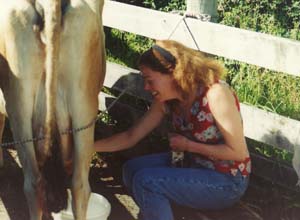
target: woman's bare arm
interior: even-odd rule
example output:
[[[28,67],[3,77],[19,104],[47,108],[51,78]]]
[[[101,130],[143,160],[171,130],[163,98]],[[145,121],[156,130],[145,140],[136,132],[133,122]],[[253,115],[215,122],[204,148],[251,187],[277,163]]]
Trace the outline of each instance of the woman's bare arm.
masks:
[[[125,131],[114,135],[110,137],[102,139],[96,141],[94,145],[96,152],[112,152],[121,150],[129,148],[133,146],[140,140],[153,130],[157,126],[158,126],[162,119],[164,114],[163,104],[158,102],[153,102],[150,108],[141,119],[138,120],[132,127]]]

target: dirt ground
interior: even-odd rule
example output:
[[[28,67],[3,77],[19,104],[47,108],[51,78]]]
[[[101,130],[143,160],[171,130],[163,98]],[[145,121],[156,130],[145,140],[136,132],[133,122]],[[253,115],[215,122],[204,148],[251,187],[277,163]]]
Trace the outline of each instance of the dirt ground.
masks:
[[[242,202],[235,207],[221,212],[210,212],[202,213],[180,207],[174,207],[174,211],[176,220],[241,220],[299,220],[300,216],[299,195],[292,196],[288,196],[280,191],[274,192],[269,190],[272,186],[266,186],[260,189],[254,189],[250,187]],[[117,157],[109,157],[106,163],[99,159],[93,160],[90,173],[90,182],[92,191],[100,194],[107,198],[112,207],[108,220],[136,220],[138,215],[139,210],[132,198],[128,195],[121,182],[121,165],[119,161],[116,161]],[[0,220],[29,220],[27,205],[22,187],[23,183],[23,176],[21,168],[18,164],[16,151],[12,149],[4,149],[4,157],[5,165],[0,171]]]
[[[121,169],[116,166],[109,166],[100,162],[93,162],[90,172],[90,184],[93,192],[100,194],[107,198],[111,205],[111,213],[108,220],[136,220],[138,215],[139,209],[131,197],[128,195],[121,182],[120,173]],[[0,220],[29,220],[29,215],[25,197],[23,190],[23,174],[19,164],[16,151],[13,149],[3,149],[5,166],[0,169]],[[178,217],[178,220],[185,218]]]
[[[17,161],[17,155],[15,150],[11,149],[3,149],[5,166],[0,169],[0,220],[28,220],[29,216],[25,196],[23,192],[23,173]],[[92,191],[101,194],[109,200],[112,205],[111,214],[108,220],[132,220],[137,219],[138,208],[132,200],[126,193],[121,184],[116,181],[112,176],[113,175],[107,173],[108,169],[102,168],[92,167],[90,174],[90,182]]]
[[[295,202],[299,195],[288,197],[280,192],[270,191],[270,185],[263,189],[254,189],[250,187],[242,202],[235,207],[221,212],[210,212],[202,213],[180,207],[173,206],[176,220],[241,220],[239,219],[248,220],[300,220],[300,208],[299,203]],[[107,198],[112,207],[108,220],[133,220],[137,219],[139,210],[131,197],[127,193],[122,185],[120,171],[120,164],[115,162],[113,166],[98,159],[92,161],[90,176],[90,182],[92,191],[100,194]],[[29,220],[27,205],[22,187],[23,183],[23,176],[22,171],[18,164],[16,152],[12,149],[4,149],[5,166],[0,171],[0,220]],[[111,157],[108,161],[114,161],[116,157]]]

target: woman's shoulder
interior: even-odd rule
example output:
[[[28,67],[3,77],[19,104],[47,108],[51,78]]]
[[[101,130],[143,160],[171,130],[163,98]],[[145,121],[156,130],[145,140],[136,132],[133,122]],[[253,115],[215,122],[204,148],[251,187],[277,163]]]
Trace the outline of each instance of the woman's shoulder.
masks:
[[[225,107],[226,106],[237,106],[237,109],[240,110],[240,106],[239,101],[237,96],[231,87],[225,82],[218,82],[220,83],[216,83],[209,87],[209,88],[206,95],[210,108],[217,109],[221,106]]]
[[[227,96],[232,96],[233,91],[232,90],[228,84],[224,81],[220,81],[216,83],[215,83],[208,87],[206,94],[207,98],[210,99],[219,99],[223,98]]]

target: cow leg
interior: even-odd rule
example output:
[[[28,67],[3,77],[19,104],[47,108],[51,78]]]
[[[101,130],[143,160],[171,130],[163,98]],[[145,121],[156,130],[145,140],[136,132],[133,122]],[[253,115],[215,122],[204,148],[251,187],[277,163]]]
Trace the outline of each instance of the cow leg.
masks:
[[[93,147],[94,139],[94,124],[87,129],[78,132],[73,135],[74,139],[74,170],[72,180],[72,194],[73,200],[72,206],[74,215],[76,220],[81,220],[86,219],[86,214],[88,202],[90,194],[90,186],[88,180],[89,175],[90,163],[91,158],[94,151]],[[78,108],[78,104],[77,105],[77,109],[81,109],[79,111],[72,115],[73,128],[75,127],[77,128],[85,125],[91,121],[96,113],[92,111],[87,107],[91,104],[85,101],[77,102],[82,104],[84,107]],[[82,109],[86,113],[82,115]]]
[[[74,170],[72,180],[72,195],[73,199],[72,206],[74,215],[76,220],[82,220],[86,219],[86,214],[88,202],[90,194],[90,186],[88,181],[91,157],[93,152],[93,145],[94,139],[92,134],[94,133],[94,125],[92,127],[74,135],[75,144],[74,155]]]
[[[17,150],[18,154],[22,167],[24,178],[24,191],[29,209],[30,219],[33,220],[40,220],[42,216],[41,201],[42,197],[41,186],[41,178],[36,160],[35,151],[33,143],[28,143],[15,146]],[[16,140],[22,140],[27,139],[32,137],[31,113],[32,109],[28,106],[34,100],[29,100],[21,95],[16,96],[12,96],[13,104],[8,101],[8,106],[23,106],[19,111],[7,111],[10,119],[10,125],[12,129],[14,138]],[[29,95],[28,92],[23,91],[19,94]]]
[[[32,129],[32,118],[35,96],[35,92],[39,82],[40,82],[43,68],[43,54],[41,44],[33,30],[33,24],[35,15],[35,11],[28,1],[10,1],[6,4],[11,4],[8,10],[6,23],[2,28],[5,34],[5,52],[6,59],[10,68],[9,79],[4,91],[5,101],[6,99],[7,112],[13,134],[15,140],[21,140],[33,138]],[[39,173],[37,162],[35,154],[34,144],[31,142],[21,144],[16,146],[19,158],[22,165],[24,177],[24,191],[29,209],[31,220],[41,220],[42,212],[40,199],[42,198],[41,189],[41,177]]]
[[[42,218],[42,200],[44,199],[42,191],[43,190],[41,182],[41,177],[37,169],[37,164],[32,162],[36,160],[37,159],[28,156],[28,154],[34,154],[34,151],[29,150],[31,151],[23,154],[27,154],[26,156],[27,158],[22,163],[27,165],[26,166],[22,165],[23,167],[24,181],[24,191],[26,198],[29,210],[30,219],[33,220],[41,220]],[[22,147],[31,148],[30,146],[23,145],[19,146],[22,148]]]
[[[91,122],[97,114],[98,106],[98,94],[104,78],[105,62],[104,51],[104,38],[101,24],[99,8],[90,9],[99,6],[101,1],[91,1],[94,3],[85,8],[82,4],[80,7],[69,8],[64,17],[64,27],[69,27],[62,30],[61,52],[60,61],[65,65],[61,65],[61,73],[67,74],[59,80],[58,84],[62,84],[65,79],[62,89],[65,88],[67,96],[68,109],[71,119],[71,124],[73,128],[80,128]],[[90,196],[90,186],[88,181],[90,166],[90,161],[94,151],[93,147],[94,143],[94,124],[88,128],[74,134],[73,135],[74,148],[73,163],[73,172],[71,189],[73,198],[72,203],[73,212],[76,220],[85,220],[89,196]],[[83,21],[81,17],[85,18]]]
[[[13,134],[14,140],[24,140],[29,139],[33,137],[32,126],[32,118],[33,106],[34,98],[32,94],[33,93],[32,84],[27,81],[20,81],[16,79],[10,79],[10,90],[8,94],[7,103],[7,111],[9,119],[11,129]],[[41,176],[38,168],[37,159],[35,153],[34,142],[29,142],[27,143],[18,144],[14,147],[16,147],[18,154],[22,167],[24,178],[24,193],[26,197],[30,216],[30,220],[41,220],[42,216],[42,206],[43,192],[41,180]]]
[[[0,112],[0,145],[2,142],[2,137],[5,124],[5,115]],[[1,146],[0,149],[0,168],[3,167],[4,163],[3,156],[3,151]]]

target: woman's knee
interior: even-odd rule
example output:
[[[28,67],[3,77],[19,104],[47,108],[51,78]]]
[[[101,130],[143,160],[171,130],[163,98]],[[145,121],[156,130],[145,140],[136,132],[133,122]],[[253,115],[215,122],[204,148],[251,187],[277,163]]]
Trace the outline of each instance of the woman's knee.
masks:
[[[122,172],[124,185],[128,188],[132,188],[133,180],[136,174],[140,172],[148,169],[160,167],[164,167],[168,165],[168,159],[169,159],[167,154],[164,153],[162,154],[149,155],[135,158],[128,161],[123,165],[123,169]],[[141,175],[143,174],[138,174]]]
[[[140,194],[144,191],[152,192],[154,193],[160,190],[158,185],[159,179],[157,179],[153,173],[154,172],[153,169],[149,168],[145,168],[140,170],[139,170],[134,176],[132,180],[132,189],[135,194]]]
[[[132,192],[135,199],[139,206],[143,204],[143,200],[145,192],[150,190],[145,188],[149,187],[150,183],[144,171],[148,169],[143,169],[139,171],[134,175],[134,176],[132,180]]]

